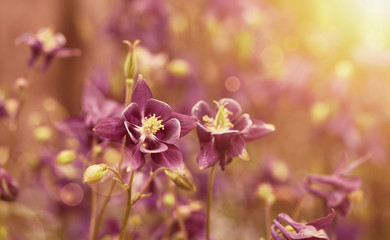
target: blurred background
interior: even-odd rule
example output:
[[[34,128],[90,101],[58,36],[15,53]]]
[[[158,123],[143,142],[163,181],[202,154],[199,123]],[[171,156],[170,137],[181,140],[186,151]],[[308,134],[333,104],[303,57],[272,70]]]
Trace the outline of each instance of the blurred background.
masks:
[[[15,98],[14,85],[16,78],[28,76],[29,46],[15,44],[15,39],[26,32],[36,33],[41,27],[49,27],[64,34],[67,40],[65,48],[81,49],[81,56],[55,59],[47,71],[37,73],[21,119],[22,130],[19,134],[19,147],[21,152],[20,173],[14,173],[21,186],[20,195],[13,207],[0,203],[1,211],[13,212],[18,223],[25,218],[33,224],[24,228],[37,234],[35,239],[69,239],[69,235],[84,239],[88,231],[88,224],[74,236],[67,233],[77,215],[63,217],[63,209],[85,208],[85,217],[89,217],[87,187],[80,183],[73,192],[81,191],[76,202],[71,203],[32,182],[40,179],[28,176],[36,173],[39,149],[59,140],[52,124],[82,112],[82,91],[86,81],[98,78],[108,82],[110,86],[108,96],[120,102],[124,100],[123,65],[128,49],[121,40],[142,41],[137,49],[138,70],[145,78],[153,91],[154,97],[168,103],[178,112],[189,114],[193,105],[202,99],[210,103],[223,97],[235,98],[252,118],[275,124],[276,132],[267,137],[247,145],[251,161],[246,162],[236,159],[223,171],[218,170],[216,175],[212,230],[215,239],[258,239],[265,234],[264,204],[256,198],[256,187],[270,174],[277,179],[276,201],[272,213],[273,219],[280,212],[292,214],[303,193],[302,181],[310,174],[331,174],[345,154],[352,160],[370,153],[371,159],[351,173],[362,178],[363,197],[361,202],[353,206],[348,216],[340,220],[339,239],[388,239],[390,235],[390,187],[389,162],[390,130],[390,0],[321,0],[317,1],[259,0],[199,0],[187,2],[176,0],[93,0],[0,0],[0,93],[3,99]],[[195,160],[199,148],[195,132],[181,143],[187,165],[193,174],[200,193],[188,197],[202,200],[207,172],[198,171]],[[321,202],[309,196],[301,211],[301,220],[311,221],[324,215]],[[54,132],[45,143],[36,140],[35,128],[47,126]],[[1,128],[1,157],[6,156],[8,138],[6,128]],[[54,212],[48,206],[54,201],[64,204]],[[83,172],[72,175],[80,182]],[[14,209],[24,209],[22,216]],[[58,224],[49,224],[54,219]]]

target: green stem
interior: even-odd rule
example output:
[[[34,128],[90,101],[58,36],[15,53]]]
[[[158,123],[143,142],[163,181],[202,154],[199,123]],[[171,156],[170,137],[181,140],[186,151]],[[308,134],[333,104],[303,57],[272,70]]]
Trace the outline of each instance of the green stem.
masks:
[[[183,240],[188,240],[187,231],[186,231],[183,217],[180,212],[179,209],[177,201],[178,202],[176,191],[174,187],[172,187],[172,194],[174,195],[175,199],[175,201],[174,206],[178,221],[180,230],[181,231],[183,236]]]
[[[96,226],[94,230],[93,239],[97,239],[97,238],[100,228],[103,218],[104,213],[107,206],[110,200],[114,189],[116,185],[116,181],[114,179],[111,184],[110,188],[107,195],[105,199],[102,207],[100,211],[99,215],[97,219]],[[119,170],[121,166],[123,161],[124,155],[124,151],[125,145],[126,137],[127,136],[123,137],[121,153],[121,157],[119,163]]]
[[[122,227],[119,240],[123,240],[126,232],[127,224],[130,213],[132,206],[131,197],[132,199],[132,185],[135,171],[133,170],[131,173],[130,179],[129,180],[129,184],[127,192],[127,202],[125,214],[122,225]]]
[[[89,240],[93,240],[94,239],[94,235],[96,224],[96,218],[97,202],[96,185],[92,185],[91,208],[91,218],[89,230]],[[97,143],[97,138],[95,137],[93,137],[92,142],[92,148],[93,150]],[[92,164],[95,164],[97,155],[96,157],[92,150]]]
[[[272,203],[270,203],[267,201],[266,200],[265,209],[265,217],[266,233],[266,239],[271,239],[270,224],[272,220],[271,217],[271,211]]]
[[[116,185],[116,181],[114,180],[113,180],[107,195],[104,201],[103,205],[99,214],[93,236],[93,239],[96,239],[98,235],[102,221],[105,210],[111,198],[113,192]],[[134,81],[128,80],[126,78],[126,87],[125,106],[127,106],[130,104],[132,92]],[[121,166],[123,161],[124,155],[124,151],[126,140],[126,136],[124,136],[123,139],[122,144],[121,157],[119,162],[118,169],[121,169]]]
[[[142,195],[146,192],[150,184],[155,176],[162,171],[167,170],[171,170],[163,167],[156,170],[156,171],[152,173],[147,182],[144,186],[144,187],[140,193],[137,197],[132,203],[132,205],[135,205],[136,202],[141,199]]]
[[[212,198],[212,188],[215,172],[215,166],[214,166],[212,167],[211,168],[209,178],[208,187],[207,204],[207,210],[206,227],[206,240],[209,240],[210,238],[210,217]]]

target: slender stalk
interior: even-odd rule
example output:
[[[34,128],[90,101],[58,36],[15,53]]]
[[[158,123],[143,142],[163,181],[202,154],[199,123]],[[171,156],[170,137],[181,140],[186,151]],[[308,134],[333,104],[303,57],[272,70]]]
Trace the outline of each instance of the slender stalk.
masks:
[[[97,238],[100,228],[103,218],[104,213],[107,206],[110,200],[114,189],[116,185],[116,181],[114,179],[107,194],[98,216],[97,220],[96,225],[93,236],[93,239],[97,239]],[[126,136],[123,138],[121,152],[121,157],[119,163],[119,170],[121,166],[123,161],[124,155],[124,150],[125,146]]]
[[[91,188],[92,188],[91,199],[91,218],[89,230],[89,240],[93,240],[94,239],[94,235],[96,224],[96,216],[97,206],[97,202],[96,185],[93,184]],[[92,139],[92,164],[95,164],[96,160],[96,156],[97,157],[94,151],[94,147],[96,146],[97,142],[97,138],[94,136]]]
[[[144,186],[144,187],[138,196],[137,196],[132,203],[132,205],[135,205],[136,202],[141,199],[143,194],[145,194],[145,193],[147,190],[150,184],[155,176],[162,171],[166,170],[170,170],[168,169],[163,167],[156,170],[156,171],[152,173],[147,182]]]
[[[126,232],[127,224],[130,213],[132,206],[131,197],[132,199],[132,185],[135,171],[133,170],[131,173],[130,179],[129,180],[129,184],[127,192],[127,202],[125,214],[122,225],[122,227],[119,240],[123,240]]]
[[[306,198],[307,194],[306,192],[299,201],[299,202],[294,211],[293,215],[293,219],[297,220],[298,222],[299,220],[299,216],[303,206],[303,204]]]
[[[212,198],[212,188],[215,172],[215,166],[212,166],[210,170],[208,186],[207,204],[207,210],[206,227],[206,240],[209,240],[210,238],[210,217]]]
[[[24,108],[28,98],[29,93],[32,87],[32,83],[35,77],[36,73],[36,69],[35,68],[30,70],[29,71],[27,75],[28,87],[24,91],[20,97],[19,101],[20,100],[18,108],[14,116],[14,118],[11,122],[9,126],[10,136],[10,141],[9,152],[6,163],[5,164],[5,168],[10,168],[10,171],[12,167],[18,165],[16,164],[15,153],[15,149],[17,141],[17,137],[19,129],[19,123],[21,114]]]
[[[271,213],[272,203],[271,203],[267,201],[266,200],[265,209],[265,217],[266,233],[266,239],[271,239],[270,224],[272,222]]]
[[[178,221],[180,230],[183,236],[183,240],[188,240],[187,232],[185,228],[184,220],[179,210],[177,196],[176,192],[174,187],[171,187],[172,194],[174,195],[175,201],[174,206]]]
[[[102,221],[105,210],[110,200],[116,184],[115,180],[113,180],[105,199],[102,207],[99,214],[95,228],[93,236],[93,239],[96,239],[98,235]],[[132,90],[134,83],[134,79],[129,79],[131,80],[126,79],[126,87],[125,106],[129,105],[131,100]],[[123,162],[124,155],[124,151],[126,140],[126,136],[124,136],[122,141],[122,145],[121,156],[118,166],[118,169],[120,169]]]

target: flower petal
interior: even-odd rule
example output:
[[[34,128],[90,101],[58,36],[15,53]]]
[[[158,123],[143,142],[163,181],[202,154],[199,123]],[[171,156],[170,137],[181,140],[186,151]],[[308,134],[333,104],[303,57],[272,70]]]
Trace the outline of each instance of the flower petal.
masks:
[[[140,150],[143,153],[147,154],[148,153],[160,153],[166,151],[168,148],[169,147],[165,144],[161,142],[156,139],[152,139],[148,137],[141,143]]]
[[[327,216],[311,222],[306,224],[306,225],[310,225],[315,227],[318,230],[327,228],[332,222],[335,216],[335,212],[332,208],[332,212],[327,215]]]
[[[209,105],[205,102],[201,100],[202,101],[197,102],[193,107],[191,112],[192,116],[196,117],[202,124],[203,122],[203,116],[208,115],[206,116],[213,117],[214,117],[214,115],[211,111]]]
[[[227,155],[230,159],[231,158],[238,156],[244,155],[246,154],[245,141],[241,135],[239,135],[232,137],[230,140],[229,147],[227,150]]]
[[[173,112],[171,116],[173,118],[175,118],[179,120],[180,124],[180,138],[186,135],[191,131],[197,126],[197,120],[195,117]]]
[[[263,137],[275,131],[275,127],[271,124],[268,124],[258,120],[252,120],[253,124],[251,126],[244,134],[244,138],[246,142],[252,141],[259,138]]]
[[[138,169],[145,165],[145,159],[144,155],[140,150],[140,144],[127,144],[125,148],[124,155],[125,162],[127,163],[127,171],[137,170]]]
[[[168,149],[166,151],[158,153],[152,153],[151,156],[153,162],[158,165],[164,167],[177,171],[181,172],[184,171],[184,166],[181,152],[180,151],[175,145],[168,145]]]
[[[211,141],[212,137],[212,133],[202,125],[198,122],[197,125],[197,130],[198,138],[201,143],[203,142],[207,142]]]
[[[138,104],[133,102],[134,103],[129,104],[126,108],[122,113],[121,116],[124,121],[128,121],[131,124],[138,125],[136,126],[141,126],[142,124],[142,118],[140,110]]]
[[[172,114],[172,110],[171,108],[167,103],[160,101],[156,99],[150,98],[152,99],[147,100],[144,112],[144,116],[142,117],[146,117],[153,116],[154,113],[156,117],[160,117],[160,119],[165,120]]]
[[[131,124],[127,121],[124,122],[124,123],[128,134],[130,138],[133,143],[138,143],[140,140],[140,135],[141,135],[137,129],[138,126],[133,124]]]
[[[138,78],[132,97],[132,102],[133,102],[137,103],[142,113],[145,108],[147,100],[151,99],[153,97],[150,89],[146,82],[142,76],[143,75],[139,75]]]
[[[210,142],[201,143],[200,148],[201,148],[199,153],[197,157],[197,162],[200,168],[200,170],[206,169],[210,167],[215,165],[218,162],[219,158],[219,154],[217,150],[214,145],[214,141],[208,141]]]
[[[234,124],[233,129],[236,130],[237,130],[241,132],[245,132],[249,130],[253,123],[251,119],[250,118],[249,114],[243,114],[243,115],[239,117],[235,122],[234,120],[233,126]]]
[[[169,120],[164,124],[164,129],[159,131],[156,133],[156,137],[162,142],[169,144],[175,144],[178,140],[180,136],[180,123],[178,119],[174,118],[173,118]]]
[[[117,141],[121,141],[123,137],[126,133],[126,129],[122,120],[118,117],[109,117],[111,118],[107,118],[100,121],[97,126],[93,129],[97,135],[108,139]]]
[[[234,100],[230,98],[223,98],[219,100],[219,104],[226,104],[225,107],[233,114],[231,114],[227,117],[229,118],[231,122],[237,118],[242,112],[242,109],[239,103]]]

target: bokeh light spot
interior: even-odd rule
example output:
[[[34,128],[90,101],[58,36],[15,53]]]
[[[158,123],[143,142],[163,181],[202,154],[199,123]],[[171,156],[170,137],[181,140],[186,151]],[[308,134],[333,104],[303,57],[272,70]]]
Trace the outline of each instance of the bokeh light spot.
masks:
[[[84,192],[80,185],[75,183],[70,183],[61,188],[60,197],[63,203],[70,206],[76,206],[79,204],[80,204],[84,197]]]
[[[232,76],[228,77],[225,81],[225,87],[228,91],[232,92],[235,92],[239,90],[241,86],[241,82],[240,79],[234,76]]]

